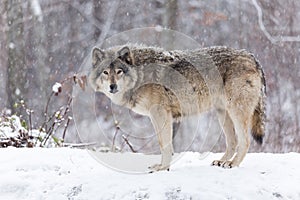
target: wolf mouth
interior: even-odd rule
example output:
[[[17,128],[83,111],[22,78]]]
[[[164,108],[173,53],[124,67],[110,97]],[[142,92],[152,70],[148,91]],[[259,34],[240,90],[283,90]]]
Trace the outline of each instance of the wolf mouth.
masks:
[[[108,91],[113,94],[117,93],[119,91],[116,89]]]

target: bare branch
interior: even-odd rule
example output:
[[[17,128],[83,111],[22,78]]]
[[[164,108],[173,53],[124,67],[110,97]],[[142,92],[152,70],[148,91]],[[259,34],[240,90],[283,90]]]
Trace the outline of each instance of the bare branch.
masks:
[[[264,34],[271,43],[284,42],[299,42],[300,40],[300,36],[272,36],[267,30],[263,22],[263,13],[262,9],[257,2],[257,0],[252,0],[252,2],[255,7],[257,11],[258,19],[258,23],[260,28]]]
[[[71,147],[80,148],[84,148],[92,146],[96,146],[98,144],[95,142],[91,142],[93,143],[79,143],[81,144],[75,143],[63,143],[62,146],[65,147]]]
[[[129,141],[127,137],[123,134],[122,137],[127,145],[129,146],[130,150],[134,153],[138,152],[135,150],[134,149],[132,145]]]
[[[113,138],[112,144],[112,148],[111,148],[114,153],[115,149],[115,143],[116,137],[120,129],[117,125],[116,128],[116,130],[114,135]]]

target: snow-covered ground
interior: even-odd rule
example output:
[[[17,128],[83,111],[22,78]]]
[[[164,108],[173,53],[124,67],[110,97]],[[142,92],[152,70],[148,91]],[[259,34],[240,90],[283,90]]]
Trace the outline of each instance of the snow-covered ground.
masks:
[[[280,154],[268,154],[262,153],[248,154],[240,167],[232,169],[224,169],[210,166],[211,160],[219,158],[222,154],[202,154],[190,152],[184,153],[173,165],[170,171],[166,171],[149,174],[145,173],[126,173],[110,169],[102,165],[86,150],[63,148],[55,148],[51,149],[43,148],[6,148],[0,150],[0,199],[4,200],[13,199],[118,199],[218,199],[300,199],[300,154],[296,153]],[[97,156],[106,162],[112,161],[125,170],[127,165],[143,167],[141,163],[145,160],[159,160],[160,156],[149,156],[137,154],[117,154],[111,155],[103,153]]]

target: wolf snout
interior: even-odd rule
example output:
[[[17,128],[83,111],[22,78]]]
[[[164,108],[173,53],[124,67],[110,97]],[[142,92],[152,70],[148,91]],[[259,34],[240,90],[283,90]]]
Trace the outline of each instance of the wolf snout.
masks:
[[[110,93],[114,93],[113,94],[117,92],[118,91],[117,88],[117,84],[112,84],[108,87],[110,87]]]

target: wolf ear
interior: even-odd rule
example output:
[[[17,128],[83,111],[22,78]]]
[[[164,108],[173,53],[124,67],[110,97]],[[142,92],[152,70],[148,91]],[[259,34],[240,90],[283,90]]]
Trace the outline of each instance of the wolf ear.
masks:
[[[92,52],[92,62],[94,66],[99,60],[101,62],[103,60],[105,56],[105,52],[102,50],[96,47],[95,47]]]
[[[117,54],[118,58],[119,58],[128,64],[133,65],[134,63],[131,51],[130,51],[129,47],[126,46],[124,47],[117,52]]]

